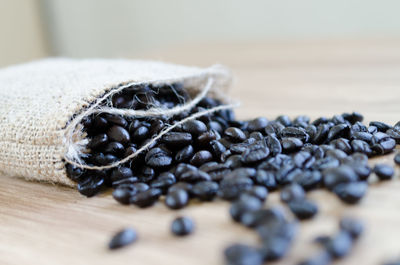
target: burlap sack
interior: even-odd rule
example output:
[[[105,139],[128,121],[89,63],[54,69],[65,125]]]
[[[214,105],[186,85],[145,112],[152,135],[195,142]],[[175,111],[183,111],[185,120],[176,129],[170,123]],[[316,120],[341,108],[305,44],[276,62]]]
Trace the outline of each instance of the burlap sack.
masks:
[[[232,81],[229,72],[221,66],[215,66],[205,69],[148,61],[114,60],[95,59],[85,60],[63,59],[47,59],[39,61],[7,68],[0,70],[0,96],[2,100],[0,106],[0,170],[2,174],[22,177],[26,179],[65,184],[71,186],[76,185],[67,178],[65,171],[65,159],[75,159],[73,152],[71,146],[87,143],[76,134],[67,133],[67,128],[74,120],[90,108],[106,94],[118,89],[122,89],[127,85],[147,83],[160,84],[168,84],[181,81],[193,94],[200,93],[205,86],[211,86],[210,92],[215,97],[221,98],[219,91],[226,91]]]

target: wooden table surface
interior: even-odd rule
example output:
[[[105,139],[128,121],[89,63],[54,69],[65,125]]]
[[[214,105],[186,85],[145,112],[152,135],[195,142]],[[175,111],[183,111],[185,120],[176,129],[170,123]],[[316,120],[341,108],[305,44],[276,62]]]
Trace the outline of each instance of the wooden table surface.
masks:
[[[99,264],[171,264],[176,265],[223,264],[222,249],[232,242],[257,242],[254,233],[232,222],[228,214],[228,203],[221,201],[200,204],[195,202],[185,209],[177,211],[168,210],[161,202],[152,208],[144,209],[120,205],[107,193],[88,199],[69,188],[25,181],[21,179],[0,176],[0,264]],[[242,106],[237,109],[237,117],[242,118],[265,116],[271,119],[283,113],[294,117],[303,113],[314,118],[321,115],[329,116],[355,110],[364,114],[366,121],[377,120],[392,123],[400,121],[400,40],[362,40],[356,41],[336,41],[287,43],[283,42],[227,45],[219,44],[209,45],[183,46],[150,53],[142,57],[195,65],[206,66],[217,62],[225,64],[232,69],[236,80],[230,96],[242,100]],[[299,260],[312,254],[316,247],[312,242],[313,237],[322,233],[332,234],[336,231],[339,216],[350,215],[364,219],[368,230],[356,245],[350,256],[336,264],[380,264],[387,259],[400,257],[400,193],[399,168],[396,168],[395,180],[378,183],[373,181],[366,197],[356,206],[347,206],[326,191],[314,191],[309,194],[310,198],[319,202],[320,214],[312,220],[301,223],[295,242],[286,259],[276,264],[294,264]],[[127,226],[137,229],[140,239],[135,245],[113,252],[108,251],[106,247],[111,235],[116,231]],[[172,219],[180,214],[193,217],[196,223],[195,235],[185,238],[176,238],[170,235],[169,226]],[[268,199],[267,205],[279,205],[278,194],[273,192]],[[393,164],[393,154],[371,161],[371,164],[383,161]]]

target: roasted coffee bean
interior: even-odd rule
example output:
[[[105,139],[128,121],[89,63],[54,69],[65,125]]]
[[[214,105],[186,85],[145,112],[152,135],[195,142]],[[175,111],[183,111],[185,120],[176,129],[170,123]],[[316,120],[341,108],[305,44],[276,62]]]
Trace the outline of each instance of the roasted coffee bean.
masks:
[[[221,181],[220,186],[220,188],[218,192],[218,196],[224,199],[229,200],[234,200],[238,198],[244,191],[249,190],[253,186],[253,182],[250,178],[244,177],[226,177]]]
[[[322,173],[323,175],[324,183],[327,188],[332,190],[336,185],[343,183],[351,182],[359,180],[358,179],[358,177],[354,170],[349,166],[345,165],[341,165],[341,166],[334,168],[329,168],[323,171]]]
[[[282,147],[280,142],[277,137],[276,137],[272,135],[268,135],[265,139],[266,139],[266,143],[272,155],[275,156],[278,154],[280,154],[282,151]]]
[[[157,201],[160,196],[161,196],[162,192],[160,189],[150,188],[150,189],[140,192],[136,194],[130,198],[130,203],[133,204],[134,204],[142,208],[151,206],[152,205]]]
[[[174,149],[178,149],[186,146],[192,143],[192,136],[190,133],[178,132],[169,132],[162,137],[162,142],[166,144],[168,146]]]
[[[272,172],[259,169],[256,174],[255,179],[256,183],[265,187],[270,190],[274,190],[276,189],[278,185],[276,182],[274,174]]]
[[[314,125],[319,127],[317,127],[317,131],[313,139],[312,140],[313,143],[317,144],[321,144],[325,142],[326,140],[330,129],[328,125],[326,124],[322,124],[318,125],[314,124]]]
[[[187,146],[177,152],[175,156],[175,161],[178,162],[185,162],[189,161],[192,157],[194,153],[194,147],[193,149],[192,145],[187,145]]]
[[[281,191],[280,196],[281,201],[288,203],[292,201],[294,201],[301,200],[305,198],[305,192],[303,188],[298,184],[294,183],[284,187]]]
[[[148,127],[144,126],[141,126],[137,128],[132,135],[132,138],[134,142],[139,143],[146,139],[149,135],[149,131]]]
[[[390,129],[386,131],[386,135],[387,134],[398,144],[400,144],[400,128],[398,129]]]
[[[256,131],[258,132],[254,132],[250,133],[249,138],[249,139],[251,138],[256,140],[259,141],[264,139],[264,135],[260,132]]]
[[[226,175],[230,174],[231,170],[226,164],[215,164],[215,165],[207,167],[206,169],[203,169],[203,171],[207,172],[210,176],[213,181],[217,181],[218,182],[222,180]]]
[[[297,228],[295,224],[296,223],[289,223],[283,216],[279,218],[274,217],[269,219],[268,221],[264,221],[261,225],[256,227],[256,230],[258,234],[262,241],[267,241],[272,238],[281,238],[287,240],[292,240],[296,234]]]
[[[171,231],[174,235],[179,236],[184,236],[188,235],[192,233],[194,229],[194,223],[191,218],[185,217],[179,217],[175,219],[174,219],[171,225]]]
[[[318,170],[322,171],[326,169],[334,168],[339,166],[340,164],[339,160],[335,158],[331,157],[324,157],[326,158],[322,158],[315,161],[312,168]]]
[[[349,140],[344,138],[340,138],[338,139],[332,140],[330,143],[331,146],[342,151],[347,154],[353,153],[352,152],[352,147]]]
[[[246,150],[242,153],[242,162],[245,164],[250,164],[258,162],[268,157],[269,153],[269,149],[267,147],[260,145],[256,145],[258,146],[251,147]]]
[[[78,181],[82,176],[84,173],[84,172],[81,168],[73,166],[74,165],[68,164],[67,163],[66,168],[67,176],[74,181]]]
[[[399,153],[397,154],[396,154],[394,158],[394,162],[398,165],[400,165],[400,153]]]
[[[320,252],[308,259],[302,261],[297,264],[300,265],[326,265],[331,264],[332,260],[332,258],[330,254],[326,251],[325,250]]]
[[[127,127],[128,125],[128,123],[122,116],[110,114],[105,114],[105,117],[109,123],[116,125],[118,125],[122,127]]]
[[[90,149],[94,149],[99,148],[103,146],[108,142],[108,138],[107,134],[101,134],[94,136],[90,141],[88,145],[88,146]]]
[[[354,239],[356,239],[360,237],[364,230],[364,224],[358,220],[353,218],[347,217],[345,217],[340,220],[340,229],[344,230],[345,231]]]
[[[202,122],[198,120],[193,120],[186,122],[182,125],[182,129],[186,132],[191,133],[189,134],[199,135],[207,131],[207,126]]]
[[[380,180],[388,180],[392,178],[394,174],[394,170],[393,167],[390,166],[385,164],[376,164],[373,170],[376,175],[377,175]]]
[[[368,124],[371,126],[375,126],[378,130],[378,131],[382,132],[386,132],[387,130],[392,128],[391,126],[386,124],[382,122],[377,121],[373,121]]]
[[[229,211],[231,216],[235,221],[239,222],[243,214],[247,212],[254,211],[259,209],[263,206],[262,205],[261,201],[257,198],[249,195],[243,196],[244,194],[240,197],[240,199],[234,202],[231,206]]]
[[[130,228],[126,228],[126,229],[120,231],[114,235],[108,245],[108,248],[113,250],[114,249],[120,248],[131,244],[136,241],[138,237],[136,231]]]
[[[130,185],[130,186],[118,188],[114,190],[112,194],[114,199],[122,204],[129,204],[131,196],[133,196],[136,192],[137,194],[137,190]]]
[[[265,240],[263,240],[263,244],[260,251],[264,261],[274,261],[282,258],[288,252],[290,245],[290,240],[280,237],[272,237]]]
[[[300,139],[296,138],[283,138],[281,142],[282,148],[285,153],[288,153],[293,152],[299,150],[300,150],[303,145],[303,143]]]
[[[121,156],[125,152],[124,147],[121,143],[117,142],[110,142],[104,147],[104,151],[105,153],[109,153],[117,156]]]
[[[327,137],[327,141],[330,141],[341,137],[348,138],[350,135],[350,126],[347,124],[340,124],[333,126],[329,131]]]
[[[341,231],[336,235],[326,244],[326,248],[332,257],[337,258],[341,258],[347,255],[350,251],[352,247],[353,242],[351,237],[348,232],[342,231]]]
[[[176,178],[175,177],[172,173],[168,172],[162,172],[157,178],[151,182],[150,186],[153,188],[157,188],[163,190],[161,191],[165,191],[176,182]]]
[[[246,195],[252,196],[258,199],[263,202],[265,201],[268,195],[268,189],[263,186],[255,185],[257,186],[254,186],[250,189],[245,191],[245,192],[242,194],[248,196]]]
[[[242,244],[234,244],[225,249],[224,253],[226,262],[226,264],[233,265],[261,265],[263,262],[262,256],[260,252],[257,248],[250,246]]]
[[[359,132],[353,132],[352,137],[357,140],[361,140],[365,142],[370,143],[372,140],[373,135],[367,132],[363,131]]]
[[[149,189],[151,187],[147,184],[142,182],[139,182],[132,184],[132,187],[138,191],[139,192],[145,191]]]
[[[299,200],[293,200],[288,202],[288,206],[295,216],[301,220],[307,219],[311,218],[317,214],[318,210],[318,208],[316,204],[306,199],[301,199]]]
[[[225,146],[222,144],[217,140],[214,140],[210,142],[210,146],[211,150],[210,150],[215,158],[219,159],[220,161],[221,157],[221,156],[226,150]]]
[[[190,160],[190,163],[193,165],[198,167],[205,163],[206,163],[212,160],[213,158],[212,154],[209,151],[205,150],[201,150],[197,152],[196,152]]]
[[[212,141],[220,138],[220,136],[217,132],[213,131],[208,131],[203,133],[197,137],[196,142],[199,147],[207,148],[210,146],[210,142]]]
[[[246,136],[244,132],[238,128],[232,127],[230,127],[226,129],[224,133],[228,137],[230,141],[235,142],[241,142],[245,140],[246,140]]]
[[[348,113],[344,113],[342,114],[343,118],[350,122],[351,124],[355,124],[354,123],[363,121],[364,118],[363,115],[357,112],[354,112],[350,114]]]
[[[299,184],[304,190],[308,191],[312,189],[314,189],[318,187],[322,181],[322,176],[321,172],[316,170],[311,170],[313,171],[303,171],[296,174],[293,179],[293,182]]]
[[[181,189],[178,189],[168,193],[165,199],[165,204],[171,209],[180,209],[184,207],[188,204],[189,200],[189,196],[187,192],[185,190]]]
[[[210,181],[211,179],[211,177],[206,172],[202,171],[195,169],[197,170],[191,170],[184,173],[180,176],[180,181],[186,181],[184,182],[194,183],[202,181]]]
[[[265,128],[268,124],[268,120],[267,119],[263,117],[259,117],[259,118],[254,119],[250,121],[249,122],[247,128],[250,132],[254,132],[257,131],[259,132],[265,130]]]
[[[193,185],[189,183],[183,182],[178,182],[174,184],[168,188],[168,193],[172,192],[176,190],[181,189],[185,190],[190,195],[191,190],[192,192]]]
[[[351,204],[357,203],[358,201],[362,199],[365,194],[367,190],[368,186],[366,182],[352,182],[348,183],[342,183],[336,186],[333,190],[334,193],[344,202]]]
[[[368,156],[370,156],[372,153],[372,151],[368,143],[364,141],[360,140],[352,140],[351,143],[351,147],[352,145],[353,152],[358,152],[366,154]]]
[[[120,167],[113,170],[111,176],[111,181],[113,182],[128,178],[133,177],[133,173],[131,169],[127,167]]]
[[[192,194],[196,197],[202,201],[209,201],[213,200],[216,195],[218,191],[219,186],[218,183],[211,181],[203,181],[195,184],[191,190]]]
[[[94,119],[94,127],[98,130],[103,130],[107,128],[108,124],[107,120],[103,117],[100,116],[96,116]]]
[[[145,166],[141,169],[139,179],[143,182],[147,182],[147,183],[153,180],[155,176],[155,170],[153,168],[146,166]]]
[[[88,176],[88,177],[81,180],[81,178],[79,181],[77,187],[78,191],[83,195],[89,197],[91,197],[98,193],[103,185],[104,185],[104,178],[100,176]]]
[[[171,165],[172,161],[172,158],[168,155],[166,151],[160,148],[157,147],[152,149],[146,154],[145,161],[148,166],[155,167],[163,167]]]
[[[273,208],[269,209],[260,209],[258,210],[245,212],[241,217],[240,222],[244,225],[248,227],[258,227],[265,224],[269,224],[277,222],[282,222],[284,218],[282,213]]]
[[[286,115],[281,115],[277,117],[275,121],[279,122],[281,124],[286,127],[291,126],[292,124],[290,117]]]
[[[107,135],[111,141],[120,142],[118,143],[127,144],[130,140],[130,136],[127,130],[120,126],[114,125],[107,131]]]
[[[301,140],[303,142],[308,142],[310,138],[308,134],[306,133],[305,129],[301,128],[293,127],[287,127],[280,131],[280,134],[281,138],[297,138]]]

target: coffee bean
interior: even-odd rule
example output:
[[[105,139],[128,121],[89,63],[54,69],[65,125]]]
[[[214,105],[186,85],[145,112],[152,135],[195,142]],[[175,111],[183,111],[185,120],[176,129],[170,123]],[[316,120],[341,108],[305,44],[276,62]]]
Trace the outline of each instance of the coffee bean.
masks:
[[[140,192],[136,194],[130,198],[130,203],[133,204],[137,205],[137,206],[142,208],[151,206],[152,205],[157,201],[160,196],[161,196],[162,192],[160,189],[150,188],[150,189]]]
[[[339,124],[334,126],[329,130],[327,138],[327,141],[330,141],[341,137],[348,138],[350,135],[350,126],[347,124]]]
[[[127,167],[120,167],[113,170],[111,176],[111,181],[113,182],[118,181],[120,180],[129,178],[133,176],[133,173],[131,169]]]
[[[182,125],[182,129],[186,132],[191,133],[189,134],[199,135],[207,131],[207,126],[202,122],[198,120],[192,120],[187,122]]]
[[[303,142],[300,139],[296,138],[283,138],[281,142],[282,148],[284,152],[288,153],[293,152],[299,150],[303,146]]]
[[[180,181],[184,181],[190,183],[194,183],[202,181],[210,181],[211,179],[211,178],[208,173],[195,169],[197,170],[191,170],[184,173],[180,176]]]
[[[250,178],[244,177],[235,177],[229,176],[231,177],[226,177],[222,180],[220,184],[220,188],[218,192],[218,196],[224,199],[229,200],[234,200],[238,198],[244,191],[249,190],[253,186],[253,182]]]
[[[175,177],[172,173],[168,172],[163,172],[156,178],[158,179],[153,180],[150,185],[153,188],[162,189],[160,190],[165,191],[176,182],[176,178]]]
[[[74,181],[78,181],[84,173],[84,172],[81,168],[73,166],[74,165],[68,164],[67,163],[66,168],[67,176]]]
[[[224,253],[226,262],[226,264],[233,265],[260,265],[264,262],[263,261],[262,257],[259,251],[254,247],[242,244],[234,244],[225,249]]]
[[[254,145],[245,150],[242,154],[242,162],[245,164],[250,164],[258,162],[268,157],[269,153],[269,149],[266,147],[262,145]]]
[[[365,194],[367,190],[368,186],[366,182],[352,182],[348,183],[342,183],[337,185],[333,190],[334,193],[344,202],[351,204],[357,203]]]
[[[160,148],[157,147],[152,149],[146,154],[145,160],[147,165],[153,167],[163,167],[171,165],[172,161],[172,158],[169,156],[168,155],[166,151]]]
[[[277,187],[277,185],[274,174],[271,172],[259,169],[256,174],[255,179],[256,183],[265,187],[270,190],[275,190]]]
[[[297,265],[326,265],[331,264],[332,260],[332,258],[330,254],[326,251],[321,251],[321,252],[308,259],[302,261]]]
[[[351,140],[351,145],[354,152],[358,152],[363,153],[369,156],[372,154],[372,151],[368,143],[364,141],[360,140],[353,140],[352,142]]]
[[[399,153],[397,154],[396,154],[394,158],[394,162],[398,165],[400,165],[400,153]]]
[[[190,196],[190,193],[193,187],[192,184],[184,182],[178,182],[172,185],[168,188],[168,193],[172,192],[176,190],[181,189],[185,190]]]
[[[188,204],[189,200],[189,196],[187,192],[185,190],[181,189],[178,189],[171,192],[168,192],[168,193],[165,199],[165,204],[171,209],[180,209],[184,207]]]
[[[316,204],[308,200],[304,199],[299,199],[301,200],[293,200],[288,202],[288,205],[290,209],[296,216],[298,218],[302,220],[311,218],[317,214],[318,210],[318,208]]]
[[[198,167],[199,166],[212,160],[213,158],[212,154],[208,151],[206,150],[201,150],[197,152],[193,155],[193,156],[190,161],[191,164]]]
[[[340,220],[340,229],[344,230],[345,231],[354,239],[358,239],[363,232],[364,230],[364,224],[358,220],[353,218],[347,217],[345,217]]]
[[[129,204],[130,199],[136,192],[137,194],[137,190],[132,187],[134,186],[126,186],[128,187],[123,187],[115,189],[112,194],[114,199],[121,203],[122,204]]]
[[[107,131],[107,135],[111,141],[119,142],[123,144],[127,144],[130,140],[130,136],[127,130],[120,126],[114,125]]]
[[[378,130],[378,131],[382,132],[386,132],[387,130],[392,128],[391,126],[386,124],[382,122],[377,121],[373,121],[368,124],[371,126],[375,126]]]
[[[192,143],[192,136],[190,133],[176,132],[169,132],[162,137],[162,142],[166,144],[166,145],[175,149],[178,149],[186,146]]]
[[[122,230],[115,234],[112,238],[108,245],[108,248],[113,250],[114,249],[120,248],[131,244],[136,241],[138,237],[136,231],[130,228],[129,228]]]
[[[308,191],[316,188],[321,184],[322,180],[322,175],[320,171],[313,170],[311,171],[303,171],[296,174],[293,179],[293,182],[299,184],[304,190]]]
[[[134,132],[132,136],[134,142],[139,143],[146,139],[149,135],[149,131],[148,127],[144,126],[139,126]]]
[[[280,196],[281,201],[288,203],[292,201],[294,201],[301,200],[305,198],[305,192],[303,188],[299,185],[294,183],[284,187],[281,191]]]
[[[179,217],[175,219],[174,219],[171,225],[171,231],[174,235],[179,236],[184,236],[188,235],[192,233],[194,229],[194,225],[193,220],[187,217]]]
[[[243,194],[246,195],[252,196],[258,199],[263,202],[265,201],[268,195],[268,189],[263,186],[257,185],[255,186],[254,186],[250,189],[245,191]]]
[[[358,177],[354,170],[350,166],[344,165],[334,168],[329,168],[323,171],[323,175],[324,183],[327,188],[332,190],[336,185],[343,183],[352,182],[358,180]]]
[[[330,129],[329,126],[326,124],[321,124],[317,127],[317,131],[313,139],[312,138],[312,142],[316,144],[320,144],[324,143],[327,138]],[[317,126],[318,125],[314,124],[315,125]]]
[[[239,222],[241,218],[244,213],[254,211],[259,209],[263,206],[262,205],[261,201],[257,198],[249,195],[245,196],[241,196],[241,198],[233,203],[231,206],[229,211],[231,216],[235,221]]]
[[[107,134],[99,134],[92,138],[89,143],[88,146],[90,149],[94,149],[99,148],[103,146],[108,142],[108,138]]]
[[[268,261],[274,261],[282,258],[288,252],[290,244],[290,240],[280,237],[272,237],[265,240],[264,239],[263,244],[261,248],[261,254],[263,258],[263,260]]]
[[[224,133],[232,142],[241,142],[245,140],[246,140],[246,136],[243,131],[237,128],[234,127],[230,127],[226,129]]]
[[[259,118],[254,119],[250,121],[249,122],[247,128],[250,132],[254,132],[256,131],[260,132],[260,131],[264,130],[268,123],[268,121],[267,119],[263,117],[259,117]]]
[[[280,131],[280,134],[281,138],[297,138],[301,140],[303,142],[308,142],[310,138],[309,136],[303,128],[299,127],[300,128],[294,127],[287,127]]]
[[[373,170],[376,175],[377,175],[380,180],[388,180],[392,178],[394,174],[394,170],[393,167],[390,166],[385,164],[376,164]]]
[[[91,197],[98,193],[103,185],[104,185],[104,178],[100,176],[97,176],[91,177],[90,176],[84,179],[80,180],[79,181],[77,187],[78,191],[83,195],[89,197]]]
[[[348,232],[343,231],[341,231],[329,241],[326,246],[327,251],[328,251],[333,258],[341,258],[347,255],[350,251],[352,247],[352,239]]]
[[[217,193],[219,187],[218,183],[211,181],[201,181],[203,182],[199,182],[194,185],[191,191],[195,197],[199,198],[202,201],[209,201],[213,200]]]
[[[193,156],[194,152],[194,147],[193,149],[192,145],[187,145],[187,146],[177,152],[175,156],[175,161],[178,162],[185,162],[189,161],[192,156]]]

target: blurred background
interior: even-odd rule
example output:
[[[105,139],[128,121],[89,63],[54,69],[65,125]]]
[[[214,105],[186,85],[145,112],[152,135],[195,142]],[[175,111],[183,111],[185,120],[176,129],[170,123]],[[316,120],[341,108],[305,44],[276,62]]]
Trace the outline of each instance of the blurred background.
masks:
[[[365,39],[400,38],[400,0],[336,0],[332,1],[310,0],[295,1],[291,0],[205,0],[201,1],[179,0],[67,0],[0,0],[0,32],[1,36],[0,49],[0,66],[8,65],[46,56],[97,57],[143,57],[154,56],[168,49],[179,49],[183,47],[196,47],[196,50],[212,45],[270,42],[283,42],[311,40],[350,39]]]

